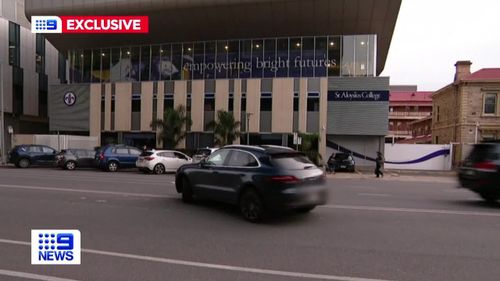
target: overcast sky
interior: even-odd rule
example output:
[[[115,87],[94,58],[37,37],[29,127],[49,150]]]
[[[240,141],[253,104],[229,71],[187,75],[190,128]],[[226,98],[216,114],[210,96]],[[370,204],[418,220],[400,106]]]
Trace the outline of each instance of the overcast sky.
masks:
[[[402,0],[401,7],[388,56],[382,76],[391,76],[390,85],[418,85],[418,91],[433,91],[441,88],[452,82],[455,70],[454,65],[457,60],[469,60],[473,63],[471,67],[472,73],[482,68],[500,68],[500,0]]]

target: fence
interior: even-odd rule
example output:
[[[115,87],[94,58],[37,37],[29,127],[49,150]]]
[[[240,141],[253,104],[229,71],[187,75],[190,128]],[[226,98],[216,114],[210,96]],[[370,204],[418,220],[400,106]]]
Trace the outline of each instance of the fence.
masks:
[[[54,148],[57,150],[72,148],[93,149],[99,145],[99,141],[98,137],[81,136],[69,135],[38,135],[16,134],[13,139],[14,141],[14,145],[29,144],[33,144],[46,145]]]

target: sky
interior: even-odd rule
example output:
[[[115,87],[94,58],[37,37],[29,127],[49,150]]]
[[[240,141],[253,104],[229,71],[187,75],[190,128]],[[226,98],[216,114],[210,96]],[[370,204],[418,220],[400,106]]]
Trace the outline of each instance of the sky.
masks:
[[[471,70],[473,72],[483,68],[500,68],[500,0],[402,0],[401,6],[384,70],[380,76],[390,76],[390,85],[417,85],[419,91],[435,91],[453,82],[455,71],[455,63],[460,60],[468,60],[472,61]]]

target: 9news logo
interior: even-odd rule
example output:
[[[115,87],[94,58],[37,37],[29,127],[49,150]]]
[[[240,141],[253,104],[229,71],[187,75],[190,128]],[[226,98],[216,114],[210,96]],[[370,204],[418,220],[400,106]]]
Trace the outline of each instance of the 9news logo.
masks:
[[[32,24],[31,28],[33,33],[61,33],[62,31],[62,19],[56,16],[32,16]]]
[[[79,230],[31,230],[31,264],[50,265],[79,265],[81,262],[81,235]]]

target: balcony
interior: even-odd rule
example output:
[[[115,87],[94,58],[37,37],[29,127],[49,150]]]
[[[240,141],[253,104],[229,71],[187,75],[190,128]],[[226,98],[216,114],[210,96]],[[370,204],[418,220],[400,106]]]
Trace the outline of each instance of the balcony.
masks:
[[[419,119],[431,116],[431,112],[396,112],[392,111],[394,112],[389,112],[389,118],[396,119]]]

